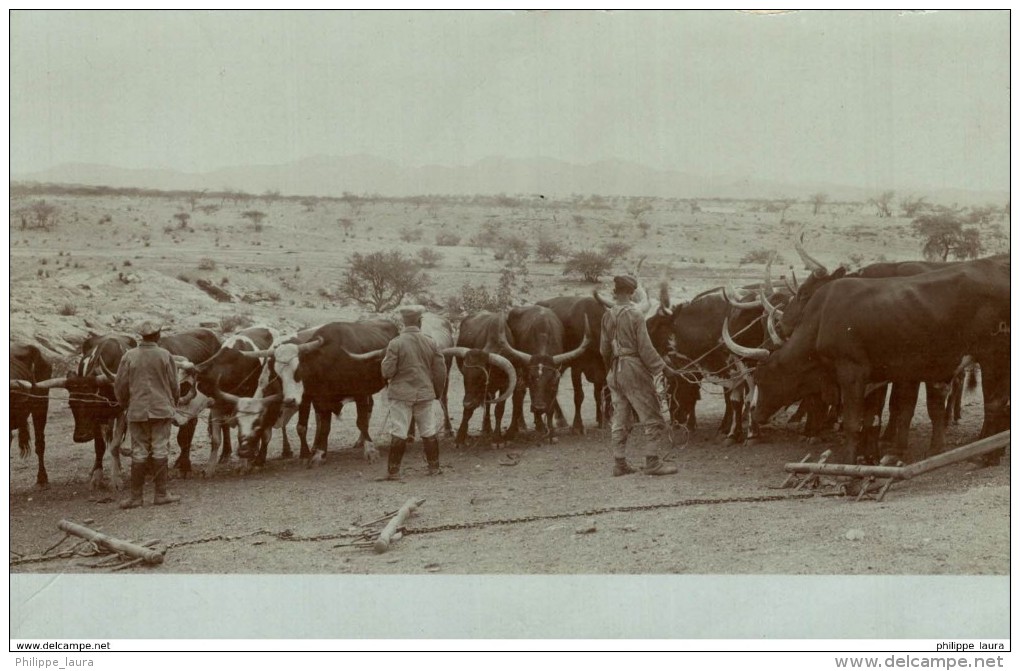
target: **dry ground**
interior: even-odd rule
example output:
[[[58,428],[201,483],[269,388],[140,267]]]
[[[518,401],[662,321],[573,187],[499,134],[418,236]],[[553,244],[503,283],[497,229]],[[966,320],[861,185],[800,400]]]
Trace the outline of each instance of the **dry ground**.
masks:
[[[126,511],[87,498],[92,447],[70,443],[71,419],[61,392],[54,392],[47,435],[50,488],[34,488],[35,459],[20,460],[11,447],[10,496],[11,547],[16,552],[35,555],[60,540],[59,519],[83,521],[121,538],[179,543],[225,535],[245,538],[176,546],[158,571],[178,573],[446,573],[929,574],[1006,574],[1009,569],[1009,457],[998,467],[974,471],[958,464],[894,487],[884,502],[853,503],[840,498],[660,506],[698,500],[749,499],[782,496],[783,466],[825,446],[804,444],[780,422],[765,445],[724,447],[713,436],[723,410],[720,398],[709,387],[699,408],[700,430],[677,456],[680,476],[611,478],[608,436],[595,428],[579,438],[563,431],[557,446],[523,441],[497,452],[480,440],[462,451],[443,439],[444,475],[427,479],[417,446],[408,452],[404,483],[375,482],[385,466],[365,463],[351,451],[353,407],[335,424],[327,462],[315,470],[298,462],[273,460],[264,471],[241,475],[225,464],[213,479],[174,480],[182,505]],[[439,303],[465,282],[493,284],[498,266],[490,253],[467,245],[466,239],[493,218],[533,239],[544,229],[576,249],[611,241],[606,224],[622,220],[634,249],[619,266],[632,268],[642,255],[645,284],[668,278],[675,301],[732,278],[737,283],[759,279],[762,266],[738,264],[747,250],[777,248],[792,265],[791,218],[808,224],[808,246],[824,263],[916,258],[918,246],[904,219],[880,220],[856,206],[833,205],[819,217],[795,209],[785,215],[749,211],[745,203],[715,204],[698,213],[661,201],[646,216],[652,231],[642,239],[625,208],[484,207],[463,203],[424,208],[402,203],[367,203],[356,213],[341,203],[320,202],[313,211],[291,202],[224,204],[209,214],[172,198],[50,197],[61,213],[54,231],[22,231],[11,216],[11,338],[39,343],[66,366],[87,331],[126,330],[143,318],[166,319],[168,331],[191,327],[241,313],[284,330],[360,314],[321,296],[339,281],[348,252],[396,248],[414,253],[444,228],[462,234],[461,246],[437,248],[443,255],[431,293]],[[427,499],[409,528],[537,516],[536,520],[408,536],[386,555],[338,545],[339,540],[297,541],[252,532],[289,532],[298,537],[343,533],[353,524],[380,516],[413,496]],[[591,287],[561,275],[561,264],[530,263],[531,299],[590,292]],[[967,396],[963,424],[950,430],[950,445],[964,444],[976,435],[981,413],[980,394]],[[13,566],[12,571],[93,572],[77,559]],[[216,303],[192,283],[205,278],[252,303]],[[911,444],[916,450],[927,441],[928,427],[922,411],[915,419]],[[384,399],[378,399],[372,433],[383,448]],[[259,233],[239,213],[252,208],[267,211]],[[193,453],[196,466],[208,455],[208,437],[200,430]],[[450,408],[459,420],[460,377],[453,372]],[[421,243],[401,242],[399,230],[422,228]],[[657,504],[656,508],[585,515],[585,511]],[[177,212],[191,212],[190,230],[175,228]],[[353,218],[353,237],[343,234],[337,218]],[[560,401],[570,408],[569,381],[562,382]],[[518,465],[503,465],[508,450],[521,454]],[[35,199],[12,203],[12,211]]]

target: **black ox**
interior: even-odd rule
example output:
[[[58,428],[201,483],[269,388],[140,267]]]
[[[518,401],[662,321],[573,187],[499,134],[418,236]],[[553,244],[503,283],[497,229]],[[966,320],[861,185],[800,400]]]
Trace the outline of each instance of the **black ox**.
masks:
[[[10,357],[10,442],[17,430],[20,457],[26,458],[30,452],[33,437],[38,464],[36,483],[40,488],[48,485],[48,476],[44,465],[45,445],[45,431],[49,401],[49,389],[34,388],[35,384],[52,377],[52,366],[43,356],[38,347],[30,344],[11,344]],[[30,418],[32,423],[30,439],[28,422]]]

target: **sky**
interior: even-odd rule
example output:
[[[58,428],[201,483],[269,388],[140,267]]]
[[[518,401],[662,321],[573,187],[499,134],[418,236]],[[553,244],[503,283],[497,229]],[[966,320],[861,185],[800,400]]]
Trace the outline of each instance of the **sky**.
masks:
[[[1005,190],[1009,187],[1009,12],[851,12],[805,11],[766,16],[735,12],[551,12],[13,11],[10,16],[10,168],[16,174],[73,162],[203,172],[226,166],[283,163],[311,156],[369,154],[407,165],[467,165],[486,157],[549,157],[577,163],[616,159],[690,174],[840,184],[878,189],[912,187]]]

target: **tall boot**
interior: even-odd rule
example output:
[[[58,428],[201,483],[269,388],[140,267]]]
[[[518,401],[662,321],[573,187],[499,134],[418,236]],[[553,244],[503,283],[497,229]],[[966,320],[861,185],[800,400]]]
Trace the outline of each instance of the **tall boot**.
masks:
[[[634,468],[630,466],[626,459],[627,458],[616,458],[612,474],[615,477],[631,474],[637,472]]]
[[[129,509],[139,507],[143,505],[143,492],[147,470],[147,462],[136,462],[132,461],[130,472],[130,497],[123,500],[120,504],[120,508],[125,509]]]
[[[438,439],[435,435],[427,438],[423,438],[424,451],[428,467],[427,474],[431,476],[441,474],[441,468],[439,462],[439,448]]]
[[[392,436],[388,455],[387,474],[386,480],[400,480],[399,471],[406,447],[406,439],[402,439]]]
[[[676,466],[664,462],[657,456],[646,456],[646,464],[642,471],[645,475],[664,475],[675,474],[679,471]]]
[[[167,458],[153,459],[154,471],[153,477],[155,489],[154,500],[154,505],[161,505],[179,502],[180,498],[179,496],[168,494],[166,488],[168,468]]]

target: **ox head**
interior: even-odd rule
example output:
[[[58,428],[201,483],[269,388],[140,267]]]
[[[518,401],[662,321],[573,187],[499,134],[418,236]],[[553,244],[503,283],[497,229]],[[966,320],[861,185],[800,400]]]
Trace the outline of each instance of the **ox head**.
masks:
[[[517,381],[516,370],[510,361],[499,354],[489,353],[483,350],[464,347],[453,347],[442,350],[444,356],[456,356],[464,379],[464,393],[463,408],[472,410],[483,404],[496,404],[505,402],[514,391]]]
[[[302,402],[304,391],[303,382],[309,359],[314,359],[315,353],[322,347],[324,340],[320,337],[305,343],[285,343],[277,345],[274,349],[243,353],[246,357],[267,358],[271,373],[278,377],[282,386],[282,402],[288,409],[296,408]]]
[[[115,397],[113,389],[114,376],[105,365],[97,365],[96,361],[102,362],[101,358],[88,355],[78,365],[77,370],[66,377],[47,379],[36,384],[35,388],[46,389],[58,387],[67,389],[69,396],[69,405],[74,420],[73,439],[75,443],[87,442],[95,438],[97,425],[113,417],[120,409]]]
[[[252,398],[241,397],[220,391],[218,385],[213,390],[214,399],[230,407],[235,416],[238,433],[238,455],[243,458],[253,459],[259,452],[264,431],[273,427],[281,410],[282,395],[279,381],[275,380],[267,391],[273,392],[268,395]]]
[[[587,350],[592,341],[590,325],[586,315],[583,340],[577,348],[567,353],[552,355],[546,353],[548,333],[536,334],[536,353],[529,353],[514,348],[507,340],[505,331],[506,327],[506,318],[499,320],[499,343],[515,362],[524,368],[526,381],[531,399],[531,408],[533,412],[548,412],[553,408],[563,366],[580,356]]]

